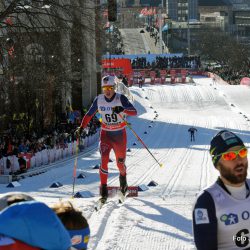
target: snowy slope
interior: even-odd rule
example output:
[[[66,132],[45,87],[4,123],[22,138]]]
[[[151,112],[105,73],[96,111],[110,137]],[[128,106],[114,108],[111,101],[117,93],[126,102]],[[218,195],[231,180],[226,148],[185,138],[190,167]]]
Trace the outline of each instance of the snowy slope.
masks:
[[[212,164],[208,151],[210,140],[217,131],[223,128],[229,128],[241,136],[248,147],[250,142],[250,124],[248,115],[250,119],[250,107],[248,102],[250,95],[250,87],[238,86],[212,85],[212,79],[199,77],[194,79],[196,84],[159,85],[155,86],[148,85],[141,89],[134,87],[130,88],[135,98],[135,105],[139,113],[138,117],[129,118],[132,126],[154,155],[165,166],[161,168],[135,138],[133,134],[128,130],[128,146],[131,150],[127,155],[128,181],[130,185],[146,185],[152,180],[159,184],[155,187],[150,187],[147,191],[139,193],[139,197],[127,199],[124,205],[119,208],[115,198],[99,212],[94,212],[93,205],[98,196],[99,177],[98,170],[92,168],[99,162],[100,158],[96,143],[89,153],[82,154],[78,160],[78,173],[86,173],[86,179],[77,179],[76,191],[89,191],[97,197],[72,200],[73,204],[82,210],[84,214],[88,219],[91,229],[91,238],[89,244],[89,249],[94,250],[128,249],[133,250],[169,250],[195,249],[192,239],[191,214],[192,207],[197,193],[206,186],[214,181],[218,175]],[[52,204],[62,199],[69,199],[72,192],[72,179],[73,159],[65,162],[59,167],[37,176],[20,181],[21,186],[11,189],[5,187],[5,185],[0,185],[0,194],[10,191],[23,191],[27,192],[39,200]],[[114,162],[109,163],[109,185],[118,185],[118,172]],[[198,131],[195,142],[190,142],[188,130],[191,125],[196,127]],[[48,188],[53,181],[60,181],[64,185],[56,189]],[[113,153],[110,158],[114,160]]]

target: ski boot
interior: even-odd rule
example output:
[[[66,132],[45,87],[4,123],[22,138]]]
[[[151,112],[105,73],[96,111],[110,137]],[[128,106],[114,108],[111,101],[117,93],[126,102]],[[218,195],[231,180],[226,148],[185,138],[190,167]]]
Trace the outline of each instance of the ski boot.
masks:
[[[100,197],[95,206],[95,210],[98,211],[100,210],[107,201],[108,193],[107,184],[102,184],[100,188],[101,198]]]
[[[106,202],[108,197],[108,193],[107,184],[103,184],[102,183],[100,192],[101,194],[101,198],[99,199],[102,204],[105,204]]]
[[[120,196],[119,203],[123,203],[127,195],[127,191],[128,187],[126,178],[126,174],[125,176],[120,175],[119,177],[120,183],[120,190],[121,194]]]

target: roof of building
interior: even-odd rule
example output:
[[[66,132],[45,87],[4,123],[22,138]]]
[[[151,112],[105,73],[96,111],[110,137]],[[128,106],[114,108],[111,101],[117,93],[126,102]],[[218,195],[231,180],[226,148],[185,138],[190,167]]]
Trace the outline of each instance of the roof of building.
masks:
[[[231,0],[199,0],[198,2],[199,6],[226,6],[231,5],[233,4],[229,1]]]

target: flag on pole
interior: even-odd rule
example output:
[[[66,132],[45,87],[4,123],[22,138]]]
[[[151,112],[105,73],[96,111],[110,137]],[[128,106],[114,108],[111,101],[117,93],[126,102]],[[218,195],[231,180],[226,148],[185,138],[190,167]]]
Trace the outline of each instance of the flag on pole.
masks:
[[[168,31],[168,24],[167,23],[163,26],[162,31],[162,32],[167,31]]]

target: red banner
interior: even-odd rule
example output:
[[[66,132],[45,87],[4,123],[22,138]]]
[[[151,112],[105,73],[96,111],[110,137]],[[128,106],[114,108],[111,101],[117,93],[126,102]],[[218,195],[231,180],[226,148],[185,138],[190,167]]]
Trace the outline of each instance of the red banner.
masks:
[[[186,81],[186,76],[188,71],[185,69],[181,69],[181,71],[182,83],[185,83]]]
[[[242,85],[246,85],[250,86],[250,78],[246,77],[245,77],[241,79],[240,84]]]
[[[128,193],[130,193],[126,196],[129,197],[138,197],[138,187],[136,186],[128,186]],[[111,197],[117,194],[117,193],[120,189],[120,187],[116,186],[109,186],[107,187],[108,191],[108,195]]]
[[[176,71],[177,70],[170,70],[171,79],[171,83],[175,83]]]
[[[145,77],[145,71],[140,71],[140,75],[143,77]]]
[[[142,15],[146,16],[155,15],[156,13],[156,8],[149,8],[149,9],[146,7],[142,9],[140,13]]]
[[[155,83],[155,79],[156,73],[155,71],[150,71],[151,84],[154,84]]]
[[[162,76],[166,76],[166,70],[160,70],[160,75]]]
[[[132,71],[132,67],[130,59],[124,58],[122,59],[103,59],[102,62],[102,68],[105,69],[117,69],[114,71],[120,71],[125,75],[127,76],[131,74],[133,70]]]
[[[20,153],[19,152],[18,157],[22,157],[26,162],[26,167],[28,170],[31,166],[31,163],[32,153]]]
[[[166,70],[160,70],[161,82],[161,84],[164,84],[166,80]]]

